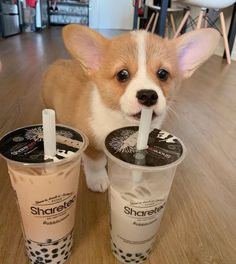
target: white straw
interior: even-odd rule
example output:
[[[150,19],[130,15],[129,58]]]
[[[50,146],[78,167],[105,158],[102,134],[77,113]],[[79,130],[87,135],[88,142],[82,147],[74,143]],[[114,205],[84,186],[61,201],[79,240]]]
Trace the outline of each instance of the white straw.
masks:
[[[152,118],[153,109],[147,108],[148,107],[143,107],[142,109],[140,122],[138,135],[137,144],[137,150],[139,150],[146,149],[148,141],[150,128],[151,124]]]
[[[147,146],[149,135],[151,124],[152,119],[153,109],[145,107],[142,108],[142,109],[140,122],[138,134],[137,145],[137,150],[142,150],[147,148],[149,146]],[[134,171],[132,175],[134,184],[135,183],[139,183],[142,179],[142,172],[138,171]]]
[[[42,112],[43,126],[43,130],[44,148],[44,156],[47,157],[52,157],[56,155],[56,132],[55,115],[55,111],[51,109],[44,109]]]

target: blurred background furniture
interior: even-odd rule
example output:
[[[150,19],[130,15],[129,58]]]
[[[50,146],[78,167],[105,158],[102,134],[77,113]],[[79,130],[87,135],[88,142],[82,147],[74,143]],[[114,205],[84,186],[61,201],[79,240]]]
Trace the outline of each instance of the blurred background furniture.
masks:
[[[85,25],[89,26],[89,0],[88,1],[76,0],[60,0],[56,2],[57,9],[53,10],[53,9],[49,10],[49,20],[51,25],[64,25],[73,23]]]
[[[1,0],[0,3],[0,25],[1,29],[0,32],[2,37],[6,37],[20,33],[21,33],[22,17],[20,13],[21,9],[20,8],[20,1],[6,0]]]
[[[183,6],[179,5],[179,4],[172,0],[173,1],[169,1],[169,4],[167,9],[166,22],[166,30],[168,30],[168,25],[170,25],[173,32],[175,35],[176,29],[174,14],[176,13],[183,12],[184,9]],[[153,33],[155,32],[158,20],[159,14],[160,13],[162,8],[160,5],[161,2],[159,1],[158,0],[157,5],[153,4],[147,4],[147,8],[151,10],[152,12],[151,16],[148,22],[146,29],[147,31],[151,31]],[[168,33],[169,33],[168,31],[167,35],[168,37]]]
[[[171,1],[172,0],[154,0],[153,2],[153,6],[157,6],[159,7],[158,12],[158,16],[156,17],[156,21],[154,21],[156,26],[151,28],[154,28],[153,32],[163,37],[165,36],[166,20],[168,11],[168,7],[170,7]],[[140,28],[140,26],[138,26],[138,17],[144,15],[146,21],[147,19],[147,15],[149,7],[149,1],[147,0],[133,0],[134,12],[134,17],[133,28],[134,30],[138,28]],[[157,10],[154,11],[157,12]]]
[[[236,3],[234,3],[234,6],[232,12],[230,25],[228,35],[228,37],[229,49],[231,55],[233,48],[236,35]],[[224,58],[226,58],[226,52],[224,52]]]
[[[178,36],[183,28],[186,24],[189,17],[191,21],[191,25],[197,21],[196,26],[195,28],[198,29],[202,27],[207,27],[209,26],[214,28],[218,30],[221,34],[224,40],[225,52],[228,64],[232,63],[231,62],[229,43],[228,40],[226,30],[224,14],[222,10],[223,9],[234,4],[236,1],[234,0],[181,0],[180,3],[186,5],[188,9],[188,10],[185,15],[176,32],[174,38],[178,37]],[[217,18],[213,21],[209,18],[208,14],[208,10],[213,10],[217,12],[218,12],[218,16],[220,19],[221,29],[220,31],[216,25]],[[195,6],[200,8],[200,12],[198,17],[194,19],[191,16],[191,6]]]

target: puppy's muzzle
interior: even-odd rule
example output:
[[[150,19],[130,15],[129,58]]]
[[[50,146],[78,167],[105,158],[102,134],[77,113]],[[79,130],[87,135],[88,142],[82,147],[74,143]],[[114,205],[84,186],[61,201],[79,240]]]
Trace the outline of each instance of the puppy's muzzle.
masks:
[[[148,106],[148,107],[156,104],[158,99],[158,95],[155,90],[142,89],[137,92],[136,96],[138,100],[138,101],[141,105]]]

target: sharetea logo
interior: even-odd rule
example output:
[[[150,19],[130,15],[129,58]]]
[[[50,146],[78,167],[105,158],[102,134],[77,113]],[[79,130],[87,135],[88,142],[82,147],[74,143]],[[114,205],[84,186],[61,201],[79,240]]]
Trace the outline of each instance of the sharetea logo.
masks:
[[[45,208],[45,206],[32,206],[30,207],[31,211],[31,214],[37,216],[48,216],[55,215],[64,211],[65,211],[71,207],[76,200],[76,195],[75,195],[67,201],[65,201],[59,205],[54,206]]]
[[[157,207],[153,208],[155,209],[147,210],[136,210],[131,207],[127,206],[124,207],[124,213],[130,216],[141,217],[146,217],[158,214],[163,208],[164,208],[165,204],[164,202],[161,206]]]

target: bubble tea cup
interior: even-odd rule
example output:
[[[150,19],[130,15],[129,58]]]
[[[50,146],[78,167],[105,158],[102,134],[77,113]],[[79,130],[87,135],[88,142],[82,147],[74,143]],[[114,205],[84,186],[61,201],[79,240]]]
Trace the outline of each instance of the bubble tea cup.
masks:
[[[134,264],[141,263],[147,260],[153,248],[162,216],[165,208],[177,165],[181,163],[185,155],[185,148],[181,140],[165,131],[157,129],[153,129],[149,134],[147,148],[142,150],[137,150],[138,127],[132,126],[118,129],[112,132],[106,137],[105,144],[105,152],[108,158],[108,173],[110,180],[109,194],[110,212],[110,228],[112,252],[120,262]]]
[[[71,128],[63,126],[56,126],[56,152],[54,157],[45,157],[44,152],[44,146],[43,129],[42,125],[34,125],[15,130],[4,136],[0,141],[0,152],[2,156],[7,162],[8,170],[12,186],[15,193],[16,199],[20,214],[26,250],[30,263],[43,264],[49,263],[54,264],[58,263],[62,264],[67,261],[71,254],[73,243],[73,234],[75,219],[76,203],[78,195],[78,188],[80,168],[81,155],[87,146],[88,141],[85,135]]]

